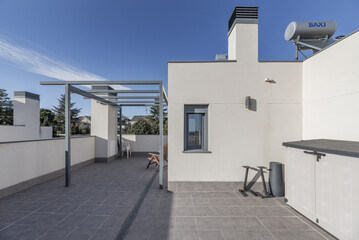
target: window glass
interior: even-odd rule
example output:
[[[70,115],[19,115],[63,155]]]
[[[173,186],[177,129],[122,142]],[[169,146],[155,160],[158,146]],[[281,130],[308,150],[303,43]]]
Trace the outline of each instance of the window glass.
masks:
[[[185,105],[184,122],[185,126],[184,127],[184,150],[195,150],[197,149],[208,150],[207,127],[207,117],[208,119],[207,113],[208,105]]]
[[[201,149],[203,144],[203,140],[204,124],[203,125],[204,114],[198,113],[188,113],[188,140],[188,148],[191,149]]]

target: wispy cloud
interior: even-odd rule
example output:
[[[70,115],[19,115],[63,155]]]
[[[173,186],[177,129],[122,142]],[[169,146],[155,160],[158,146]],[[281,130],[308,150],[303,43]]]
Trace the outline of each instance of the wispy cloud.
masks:
[[[95,74],[94,74],[82,69],[72,66],[69,64],[53,59],[38,52],[33,50],[24,48],[13,43],[0,36],[0,58],[11,62],[20,68],[26,71],[57,79],[66,81],[67,80],[79,81],[90,80],[96,80],[103,81],[108,80]],[[120,86],[115,89],[128,89],[127,87]]]

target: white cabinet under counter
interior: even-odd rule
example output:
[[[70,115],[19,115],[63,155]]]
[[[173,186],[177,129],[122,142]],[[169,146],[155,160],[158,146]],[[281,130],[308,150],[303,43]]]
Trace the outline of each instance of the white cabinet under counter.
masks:
[[[285,196],[287,204],[308,218],[339,239],[348,240],[359,240],[359,142],[321,139],[316,140],[310,140],[282,143],[286,147],[284,160],[285,168]]]

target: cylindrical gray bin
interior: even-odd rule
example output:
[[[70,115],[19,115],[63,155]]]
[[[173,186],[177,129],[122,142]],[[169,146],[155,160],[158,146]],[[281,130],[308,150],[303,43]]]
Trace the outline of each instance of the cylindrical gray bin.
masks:
[[[270,162],[269,181],[269,190],[272,195],[278,197],[283,197],[284,195],[284,190],[283,171],[283,164],[278,162]]]

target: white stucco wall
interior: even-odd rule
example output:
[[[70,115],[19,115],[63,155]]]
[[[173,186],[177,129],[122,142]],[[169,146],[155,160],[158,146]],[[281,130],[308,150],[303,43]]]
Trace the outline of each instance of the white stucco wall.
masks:
[[[127,134],[123,134],[122,137],[124,140],[129,142],[131,147],[131,151],[134,152],[158,152],[160,148],[159,145],[159,135],[139,135]],[[167,135],[163,136],[164,141],[162,142],[167,143]]]
[[[91,135],[96,135],[96,158],[108,158],[113,156],[117,154],[117,108],[108,105],[104,105],[99,103],[95,100],[91,100]]]
[[[48,139],[52,138],[52,127],[46,126],[41,126],[40,129],[40,139]]]
[[[244,63],[253,63],[258,61],[258,24],[251,24],[238,23],[237,22],[228,36],[228,60],[236,60],[241,61]]]
[[[359,50],[358,46],[359,40],[359,33],[358,31],[321,52],[304,61],[303,66],[303,139],[308,139],[323,138],[345,140],[359,141],[359,130],[358,126],[359,118],[359,83],[358,79],[359,73],[358,62]]]
[[[24,97],[14,97],[13,105],[14,111],[14,125],[25,125],[32,128],[39,128],[40,126],[40,101]]]
[[[65,144],[64,139],[50,139],[48,140],[43,140],[25,141],[9,143],[0,143],[0,190],[13,185],[62,169],[65,167]],[[95,158],[95,137],[91,136],[92,137],[86,137],[72,138],[71,141],[72,146],[71,157],[71,163],[72,165],[86,161]]]
[[[42,139],[51,139],[52,137],[52,127],[43,127],[33,128],[25,126],[4,125],[0,125],[0,144],[1,142],[14,141],[31,140]]]
[[[268,166],[270,161],[283,161],[283,151],[282,142],[301,139],[301,107],[302,95],[301,91],[302,67],[302,62],[257,62],[258,48],[257,33],[258,29],[256,24],[247,24],[234,29],[231,34],[236,34],[236,40],[252,40],[254,41],[237,42],[237,44],[229,43],[230,47],[235,45],[235,53],[231,57],[236,56],[237,62],[183,63],[168,63],[169,105],[168,111],[169,121],[168,143],[169,147],[169,181],[243,181],[244,177],[243,165],[257,166],[261,165]],[[184,104],[209,104],[208,120],[209,140],[209,153],[183,153],[184,147]],[[245,108],[244,102],[247,95],[257,100],[257,111],[250,111]],[[274,84],[266,83],[265,78],[273,79],[278,83]],[[230,54],[234,49],[229,49]]]

